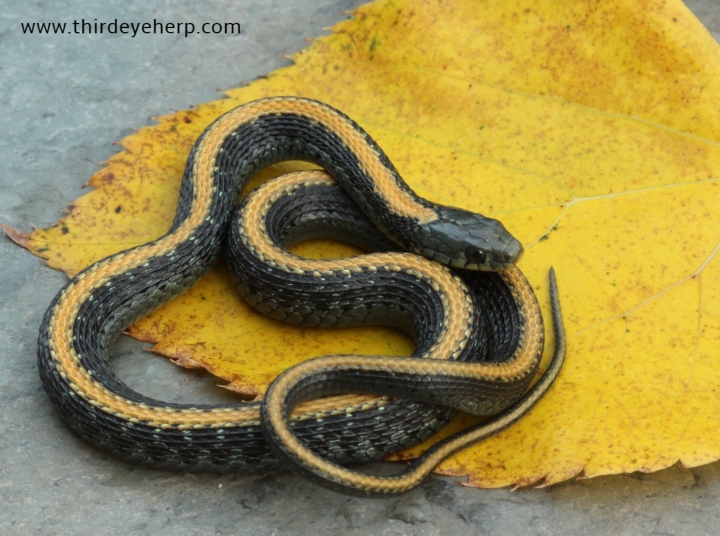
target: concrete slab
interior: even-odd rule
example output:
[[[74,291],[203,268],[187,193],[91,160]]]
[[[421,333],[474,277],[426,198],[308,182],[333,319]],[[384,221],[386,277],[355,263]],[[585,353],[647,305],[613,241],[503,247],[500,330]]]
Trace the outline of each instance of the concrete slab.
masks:
[[[422,487],[400,498],[380,501],[351,498],[328,492],[287,473],[264,476],[200,475],[149,470],[124,464],[82,443],[61,424],[40,387],[35,362],[37,328],[45,308],[66,278],[0,237],[0,531],[4,535],[51,534],[272,534],[511,534],[718,535],[720,463],[689,470],[676,467],[652,475],[634,474],[575,481],[539,490],[479,490],[463,488],[449,478],[431,477]],[[0,0],[0,132],[4,133],[0,153],[0,220],[24,229],[52,224],[60,210],[81,194],[79,188],[117,148],[111,143],[152,122],[149,118],[219,97],[214,88],[230,88],[289,63],[282,57],[306,46],[304,38],[316,36],[361,0],[260,0],[191,2],[70,0],[24,3]],[[174,36],[123,37],[22,35],[19,23],[37,21],[108,20],[116,17],[123,20],[239,21],[243,29],[241,36],[185,38]],[[207,376],[183,371],[143,351],[138,343],[124,340],[118,346],[116,364],[119,375],[136,389],[160,398],[179,399],[177,384],[182,384],[182,399],[198,401],[228,399]],[[693,0],[688,4],[716,36],[720,38],[720,4],[715,0]]]

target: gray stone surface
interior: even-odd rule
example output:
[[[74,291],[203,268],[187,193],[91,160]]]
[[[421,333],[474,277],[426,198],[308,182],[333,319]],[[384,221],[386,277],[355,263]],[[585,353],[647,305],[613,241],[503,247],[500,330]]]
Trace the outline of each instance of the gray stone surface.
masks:
[[[212,476],[156,471],[125,465],[89,447],[68,432],[54,414],[40,386],[35,365],[35,337],[42,313],[66,277],[43,266],[33,257],[0,236],[0,534],[258,534],[547,534],[698,535],[719,533],[720,463],[689,470],[676,467],[650,475],[634,474],[573,481],[545,489],[487,491],[464,488],[448,478],[433,477],[415,491],[393,500],[361,500],[324,491],[289,474],[258,476]],[[24,229],[52,224],[62,208],[81,194],[79,187],[117,148],[111,143],[152,122],[149,118],[219,97],[214,88],[230,88],[289,63],[283,56],[305,47],[304,38],[317,35],[362,1],[356,0],[212,0],[208,2],[113,0],[15,2],[0,0],[0,133],[0,220]],[[233,37],[141,36],[137,37],[21,35],[20,22],[84,19],[99,20],[241,21],[244,33]],[[222,399],[211,378],[183,371],[143,351],[140,344],[125,340],[118,344],[116,366],[119,374],[135,388],[160,397],[201,401]],[[720,4],[715,0],[694,0],[688,4],[720,38]]]

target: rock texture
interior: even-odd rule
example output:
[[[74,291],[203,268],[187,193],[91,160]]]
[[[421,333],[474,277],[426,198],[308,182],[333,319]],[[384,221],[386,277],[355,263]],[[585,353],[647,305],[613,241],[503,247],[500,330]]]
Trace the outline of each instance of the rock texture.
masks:
[[[66,276],[44,267],[38,260],[0,236],[0,520],[0,533],[7,535],[49,534],[70,535],[127,533],[161,535],[228,534],[271,535],[371,534],[375,535],[498,534],[716,535],[720,493],[720,463],[689,470],[676,467],[652,475],[632,474],[568,482],[548,488],[517,491],[468,489],[448,478],[432,477],[420,488],[400,498],[384,501],[349,498],[328,492],[289,474],[261,476],[213,476],[154,471],[123,464],[83,444],[59,422],[40,386],[35,363],[35,343],[40,317]],[[152,122],[149,118],[220,97],[214,88],[231,88],[289,63],[283,56],[305,47],[304,37],[316,36],[362,2],[357,0],[258,0],[197,2],[68,0],[22,3],[0,0],[0,98],[3,112],[0,116],[0,221],[25,229],[52,224],[61,209],[81,194],[79,188],[117,148],[111,143]],[[239,21],[243,34],[234,37],[157,35],[135,37],[22,35],[20,22],[110,19],[124,20]],[[142,345],[125,339],[117,347],[116,368],[125,381],[150,395],[171,399],[216,400],[223,397],[209,377],[184,371],[142,350]],[[687,4],[720,39],[720,4],[715,0],[693,0]]]

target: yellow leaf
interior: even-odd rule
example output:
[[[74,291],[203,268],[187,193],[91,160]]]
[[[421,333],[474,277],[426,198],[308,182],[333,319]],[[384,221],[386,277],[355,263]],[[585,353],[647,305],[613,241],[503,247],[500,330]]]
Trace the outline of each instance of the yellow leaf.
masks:
[[[56,226],[30,235],[30,248],[54,267],[73,273],[101,257],[163,235],[173,218],[184,161],[194,140],[215,117],[241,103],[269,95],[301,95],[325,101],[356,119],[381,145],[410,185],[422,196],[499,217],[527,247],[521,266],[547,305],[547,271],[552,264],[558,273],[569,338],[567,363],[555,387],[529,416],[505,433],[465,451],[440,467],[445,474],[469,475],[469,485],[488,487],[558,482],[582,472],[587,476],[667,467],[679,460],[689,466],[720,459],[720,374],[717,357],[720,340],[720,218],[716,217],[720,199],[720,53],[716,43],[678,0],[545,1],[459,0],[381,0],[365,6],[294,58],[296,63],[246,87],[229,91],[229,98],[166,117],[122,141],[124,149],[89,181],[96,189],[75,202]],[[271,322],[247,308],[234,294],[224,268],[219,268],[186,294],[137,323],[129,332],[190,367],[201,364],[250,398],[261,392],[278,372],[301,359],[332,353],[408,354],[411,342],[392,330],[373,328],[327,332],[301,329]],[[312,244],[301,251],[315,257],[347,252],[342,246]],[[266,176],[298,168],[292,163],[271,168]],[[454,427],[470,422],[463,416]]]

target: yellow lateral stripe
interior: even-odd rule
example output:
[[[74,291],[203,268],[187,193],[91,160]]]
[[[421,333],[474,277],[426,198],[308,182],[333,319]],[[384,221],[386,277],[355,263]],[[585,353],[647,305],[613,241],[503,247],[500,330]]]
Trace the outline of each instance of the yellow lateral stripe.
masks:
[[[155,242],[105,259],[77,277],[65,290],[53,311],[49,326],[49,349],[58,370],[73,391],[104,411],[126,420],[183,426],[239,426],[259,421],[258,403],[210,410],[194,408],[179,409],[138,403],[117,395],[95,380],[81,364],[73,345],[74,327],[81,306],[92,297],[92,293],[119,275],[142,265],[150,259],[171,254],[176,247],[186,241],[203,222],[209,213],[215,189],[213,185],[216,157],[227,137],[241,125],[271,113],[298,113],[315,120],[337,135],[358,158],[365,173],[374,178],[377,191],[396,213],[428,222],[436,217],[435,212],[421,205],[407,192],[398,186],[396,179],[381,162],[377,153],[369,147],[364,136],[345,119],[317,103],[301,99],[284,98],[266,100],[241,107],[223,116],[203,137],[197,148],[192,175],[193,197],[189,215],[176,230]],[[445,312],[445,331],[428,353],[430,357],[449,357],[463,349],[472,308],[467,291],[458,291],[457,278],[448,270],[418,257],[400,253],[375,255],[374,259],[393,269],[410,271],[437,284]],[[500,364],[478,364],[481,373],[500,380],[521,376],[531,369],[537,357],[529,346],[523,345],[511,361]],[[330,412],[341,404],[379,406],[387,403],[387,398],[347,396],[309,403],[299,409],[316,413]],[[304,270],[311,265],[330,271],[330,264],[349,270],[346,260],[326,261],[298,261],[294,256],[295,268]],[[284,263],[290,257],[278,248],[270,249],[263,243],[262,248]],[[359,269],[371,266],[368,259],[354,265]],[[509,269],[505,275],[511,279],[515,269]]]
[[[434,210],[419,203],[415,198],[399,185],[395,177],[381,161],[378,153],[370,147],[364,135],[347,120],[333,110],[314,101],[290,97],[264,99],[232,110],[220,119],[206,135],[206,142],[211,143],[213,147],[219,148],[227,136],[243,124],[256,120],[265,115],[272,114],[295,114],[312,119],[337,136],[341,141],[358,159],[364,173],[373,180],[376,193],[382,197],[391,211],[399,215],[410,218],[417,218],[420,223],[427,223],[438,218]]]
[[[247,201],[242,218],[241,238],[246,247],[258,258],[264,262],[273,261],[278,268],[291,273],[295,272],[328,274],[344,270],[352,272],[373,267],[399,271],[411,270],[414,275],[434,284],[443,303],[445,322],[441,336],[438,341],[423,357],[446,359],[464,349],[473,308],[472,299],[464,283],[447,268],[417,255],[401,253],[390,253],[363,255],[349,258],[326,260],[305,259],[292,254],[275,245],[270,238],[266,226],[266,216],[270,206],[281,197],[303,187],[313,185],[332,185],[337,183],[324,171],[301,171],[282,176],[258,188]],[[474,363],[474,372],[487,379],[505,380],[521,376],[531,369],[537,359],[538,344],[537,328],[542,329],[541,312],[527,282],[517,269],[511,268],[501,275],[512,288],[525,295],[515,297],[522,305],[521,315],[535,328],[530,339],[534,345],[519,344],[514,358],[501,363]]]

